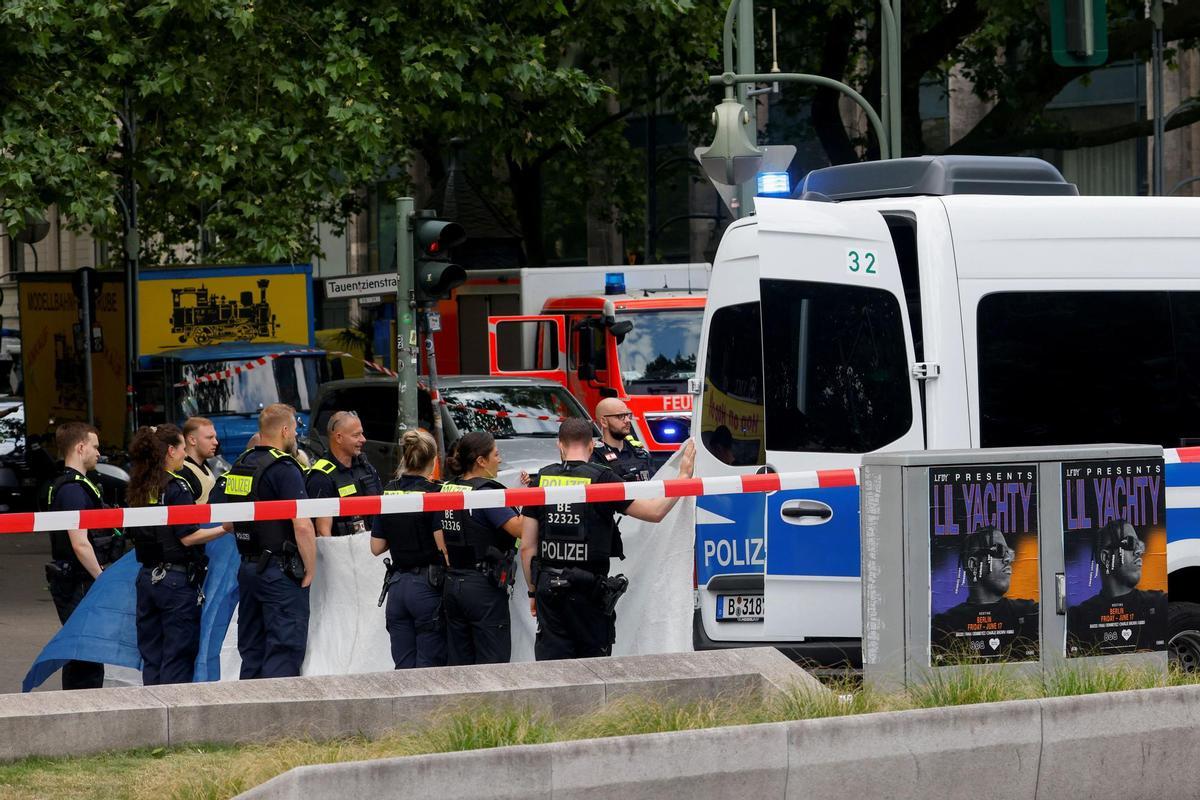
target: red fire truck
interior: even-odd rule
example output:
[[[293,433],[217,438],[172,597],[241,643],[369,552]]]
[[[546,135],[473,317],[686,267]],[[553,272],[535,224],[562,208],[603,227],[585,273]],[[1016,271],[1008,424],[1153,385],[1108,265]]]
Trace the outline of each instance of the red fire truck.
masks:
[[[622,273],[607,273],[604,294],[552,297],[544,302],[541,315],[496,315],[488,318],[489,369],[492,374],[531,376],[560,381],[591,412],[603,397],[620,397],[635,415],[636,435],[651,452],[656,464],[662,464],[690,435],[692,400],[688,382],[694,378],[705,296],[703,291],[675,288],[626,290]]]

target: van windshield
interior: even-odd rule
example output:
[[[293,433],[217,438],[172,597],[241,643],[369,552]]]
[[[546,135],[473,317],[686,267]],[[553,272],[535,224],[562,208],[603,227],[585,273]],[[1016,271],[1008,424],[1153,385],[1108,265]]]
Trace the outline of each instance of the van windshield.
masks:
[[[256,414],[264,407],[273,403],[285,403],[302,412],[310,411],[320,379],[320,356],[295,357],[285,356],[247,370],[243,369],[220,380],[196,384],[191,392],[180,391],[176,417]],[[246,359],[190,362],[181,364],[181,380],[190,380],[207,374],[240,368],[246,363]],[[188,400],[195,400],[194,407]]]
[[[703,308],[673,310],[633,312],[615,315],[617,321],[629,320],[634,327],[617,347],[622,378],[626,391],[632,394],[665,394],[686,392],[688,379],[695,376],[703,313]]]
[[[907,353],[900,305],[895,296],[881,289],[836,284],[778,280],[761,280],[766,443],[768,451],[863,453],[876,450],[902,437],[913,425],[913,412]]]

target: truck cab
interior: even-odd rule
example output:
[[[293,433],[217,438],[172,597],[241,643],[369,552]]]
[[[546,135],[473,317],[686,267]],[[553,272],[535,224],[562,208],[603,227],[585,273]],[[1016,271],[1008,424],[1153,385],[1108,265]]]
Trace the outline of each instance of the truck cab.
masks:
[[[540,315],[489,316],[489,367],[493,375],[527,375],[561,382],[591,413],[604,397],[619,397],[633,411],[637,438],[645,445],[658,467],[691,435],[692,398],[687,389],[694,377],[706,293],[669,289],[626,292],[615,272],[608,283],[611,294],[549,298]]]
[[[297,410],[298,434],[302,436],[320,384],[329,376],[325,352],[302,345],[278,345],[220,344],[177,350],[161,355],[142,357],[138,376],[144,400],[138,414],[143,424],[166,422],[181,424],[190,416],[202,416],[212,419],[220,442],[220,452],[230,461],[243,451],[250,436],[257,431],[257,415],[265,405],[280,402],[290,404]]]

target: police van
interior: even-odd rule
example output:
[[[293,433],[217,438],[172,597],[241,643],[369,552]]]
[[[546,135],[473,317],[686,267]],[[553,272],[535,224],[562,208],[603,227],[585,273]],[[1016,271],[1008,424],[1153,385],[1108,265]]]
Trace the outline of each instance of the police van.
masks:
[[[730,225],[714,258],[701,338],[693,429],[697,433],[696,475],[708,476],[858,467],[865,452],[1112,442],[1155,443],[1171,449],[1200,443],[1200,199],[1082,196],[1048,163],[1030,158],[926,157],[839,166],[811,172],[789,199],[757,198],[756,214]],[[696,502],[696,648],[771,644],[823,663],[860,662],[861,608],[857,486],[698,498]],[[1170,508],[1167,551],[1172,653],[1194,668],[1200,654],[1200,509]],[[1168,487],[1200,485],[1200,464],[1168,464]]]

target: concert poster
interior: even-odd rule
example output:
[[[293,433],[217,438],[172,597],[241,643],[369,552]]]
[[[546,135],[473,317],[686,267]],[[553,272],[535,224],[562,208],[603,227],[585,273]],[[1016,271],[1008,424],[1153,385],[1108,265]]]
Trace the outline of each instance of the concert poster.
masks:
[[[1067,619],[1065,656],[1076,657],[1165,650],[1167,634],[1167,593],[1165,471],[1162,458],[1067,462],[1062,465],[1062,497]]]
[[[931,665],[1037,661],[1039,654],[1039,597],[1037,464],[997,464],[934,467],[930,469],[930,623]]]

